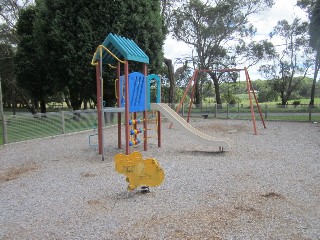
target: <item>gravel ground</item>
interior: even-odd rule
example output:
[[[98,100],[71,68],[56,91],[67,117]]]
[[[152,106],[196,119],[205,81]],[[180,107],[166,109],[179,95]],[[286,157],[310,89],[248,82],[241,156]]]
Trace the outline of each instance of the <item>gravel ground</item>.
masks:
[[[320,239],[320,125],[315,123],[267,122],[267,129],[263,129],[262,124],[258,123],[258,135],[254,136],[251,121],[205,119],[193,119],[192,126],[212,136],[230,138],[234,143],[232,151],[222,153],[186,138],[180,130],[167,128],[168,123],[163,123],[163,143],[161,148],[157,147],[155,138],[150,140],[148,152],[143,152],[141,147],[135,149],[142,152],[144,158],[153,157],[158,160],[166,175],[164,183],[147,194],[142,194],[139,190],[127,193],[125,177],[114,171],[113,155],[125,151],[117,149],[116,128],[112,127],[105,130],[106,136],[106,159],[103,163],[96,150],[88,146],[88,132],[7,145],[0,148],[0,239]]]

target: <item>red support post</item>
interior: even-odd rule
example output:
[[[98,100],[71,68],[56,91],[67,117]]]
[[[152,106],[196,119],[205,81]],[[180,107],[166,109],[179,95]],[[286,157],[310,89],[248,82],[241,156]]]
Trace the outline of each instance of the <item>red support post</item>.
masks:
[[[182,97],[180,101],[179,105],[176,109],[177,114],[178,113],[181,107],[188,92],[191,86],[193,81],[197,78],[198,70],[199,69],[195,69],[194,73],[190,80],[189,81],[186,89],[183,96]],[[173,124],[171,123],[169,127],[171,129]]]
[[[130,129],[136,130],[138,126],[138,125],[136,121],[135,122],[132,126],[132,128]],[[137,112],[134,112],[133,115],[132,119],[133,118],[135,120],[137,119]],[[134,140],[137,140],[137,134],[134,134],[133,136]]]
[[[117,101],[117,105],[119,109],[121,106],[120,89],[120,77],[121,73],[120,69],[121,65],[119,61],[117,64],[117,80],[118,78],[116,89],[118,98]],[[116,115],[118,115],[118,147],[119,149],[122,148],[121,130],[121,114],[120,112]]]
[[[161,112],[159,111],[157,111],[157,123],[158,123],[157,127],[158,143],[158,147],[161,147]]]
[[[129,155],[130,153],[130,148],[129,144],[130,138],[129,117],[130,117],[129,112],[129,78],[128,74],[129,76],[128,70],[129,72],[128,66],[128,62],[126,59],[124,66],[125,84],[125,131],[126,151],[126,155]]]
[[[147,104],[145,104],[145,110],[143,112],[143,118],[144,122],[143,120],[144,130],[144,151],[147,151],[147,144],[148,140],[147,127],[148,114],[147,109]],[[143,73],[146,79],[145,83],[147,86],[147,64],[143,64]],[[146,93],[145,91],[146,96],[148,95],[146,94],[147,90],[147,89],[146,87]]]
[[[249,74],[250,73],[246,73],[248,74],[249,84],[250,82],[250,87],[252,90],[255,101],[259,112],[260,118],[262,122],[265,129],[266,129],[266,127],[262,113],[260,106],[258,102],[258,100],[253,87]]]
[[[252,100],[250,85],[250,80],[249,75],[246,67],[245,69],[244,67],[246,78],[247,89],[249,97],[250,107],[252,118],[253,124],[254,134],[257,135],[256,123],[255,119],[255,115],[253,107]]]
[[[98,150],[99,154],[102,154],[103,143],[103,139],[102,134],[103,134],[102,113],[102,106],[101,85],[100,66],[100,61],[98,61],[96,67],[96,76],[97,94],[97,114],[98,122]]]

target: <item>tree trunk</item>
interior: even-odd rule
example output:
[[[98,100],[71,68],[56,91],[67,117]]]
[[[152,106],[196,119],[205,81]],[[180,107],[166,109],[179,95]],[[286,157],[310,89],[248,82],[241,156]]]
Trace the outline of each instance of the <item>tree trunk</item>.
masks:
[[[15,96],[14,98],[15,95],[13,91],[11,98],[12,100],[12,107],[13,115],[16,115],[16,107]]]
[[[78,100],[72,100],[71,98],[71,105],[73,110],[80,110],[81,109],[81,105],[82,101]]]
[[[88,100],[84,99],[83,104],[84,102],[84,110],[87,110],[88,108]]]
[[[168,69],[168,74],[170,85],[169,91],[169,95],[168,99],[169,103],[175,103],[175,85],[174,72],[174,68],[172,62],[172,60],[170,59],[165,58],[164,61]]]
[[[42,98],[40,101],[41,114],[42,113],[46,113],[46,103],[45,99]]]
[[[221,105],[222,103],[221,99],[220,90],[219,80],[215,72],[208,72],[213,81],[214,87],[216,98],[216,104]]]
[[[199,105],[201,102],[201,95],[200,91],[201,87],[201,79],[199,75],[198,78],[196,81],[194,96],[194,101],[193,103],[197,105]]]
[[[27,97],[24,93],[22,89],[16,86],[14,86],[16,92],[21,96],[24,103],[27,109],[34,115],[36,114],[36,110],[34,105],[29,103],[29,99]],[[13,100],[13,105],[15,105],[15,100]]]
[[[69,97],[70,94],[68,89],[65,89],[63,93],[64,94],[65,102],[66,103],[68,108],[70,109],[71,107],[71,105]]]
[[[312,86],[311,91],[310,101],[309,105],[312,106],[314,106],[315,91],[316,81],[317,83],[317,78],[320,66],[320,51],[317,51],[316,58],[314,74]]]

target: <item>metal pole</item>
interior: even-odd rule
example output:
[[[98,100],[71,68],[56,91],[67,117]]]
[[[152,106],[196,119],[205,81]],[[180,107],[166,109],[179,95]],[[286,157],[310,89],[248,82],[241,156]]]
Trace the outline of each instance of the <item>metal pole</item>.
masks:
[[[311,110],[312,106],[310,105],[309,104],[309,108],[308,111],[309,109],[309,114],[308,121],[311,122],[312,116],[312,108]]]

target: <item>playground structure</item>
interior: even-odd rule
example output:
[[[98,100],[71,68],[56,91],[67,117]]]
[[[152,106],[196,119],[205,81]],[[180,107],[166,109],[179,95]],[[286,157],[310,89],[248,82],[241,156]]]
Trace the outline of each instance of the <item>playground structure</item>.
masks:
[[[118,148],[122,148],[121,129],[121,114],[125,113],[125,154],[118,154],[114,157],[115,161],[115,167],[118,172],[127,175],[128,190],[132,190],[140,186],[146,185],[151,186],[159,186],[163,181],[164,177],[164,173],[158,163],[154,158],[143,160],[141,153],[137,152],[130,153],[130,147],[137,145],[143,141],[144,151],[147,151],[148,129],[148,110],[153,110],[157,111],[157,129],[158,147],[161,147],[161,112],[172,122],[178,125],[186,134],[203,143],[218,147],[220,151],[228,151],[231,149],[229,140],[215,138],[200,132],[194,128],[169,107],[165,104],[161,104],[161,85],[159,76],[152,74],[147,76],[147,65],[149,62],[149,58],[137,45],[134,41],[110,33],[101,45],[98,46],[96,51],[93,56],[91,64],[96,66],[97,101],[98,117],[98,150],[104,161],[104,135],[103,131],[104,117],[104,112],[113,112],[118,114]],[[116,69],[117,77],[115,81],[115,85],[117,101],[117,107],[104,107],[103,92],[103,64],[107,64]],[[129,74],[129,61],[139,62],[143,64],[143,72],[133,72]],[[156,103],[151,103],[150,83],[155,79],[157,92],[156,97]],[[143,113],[142,119],[137,118],[137,113]],[[121,64],[124,64],[123,71],[125,73],[121,76]],[[144,134],[142,140],[137,136],[140,134]],[[143,123],[143,128],[137,126]]]
[[[148,106],[146,102],[150,102],[150,82],[154,80],[157,82],[157,101],[160,101],[160,78],[155,74],[147,76],[147,64],[150,62],[148,56],[138,47],[134,41],[110,33],[106,38],[102,44],[98,46],[92,60],[92,65],[96,66],[97,101],[98,117],[98,150],[104,161],[104,150],[103,145],[104,141],[103,130],[103,124],[104,112],[113,112],[118,114],[118,148],[122,148],[121,129],[121,114],[125,113],[125,143],[126,155],[130,155],[130,147],[139,144],[143,142],[144,150],[147,151],[148,130],[147,125],[148,114],[147,110]],[[103,88],[102,67],[104,63],[115,69],[117,74],[116,85],[117,107],[103,107]],[[142,73],[138,72],[129,73],[129,61],[135,61],[143,64],[143,68]],[[158,112],[158,146],[161,147],[161,116]],[[137,113],[142,111],[143,119],[137,119]],[[142,141],[138,138],[138,134],[143,134],[143,139]],[[121,64],[123,64],[123,71],[124,73],[121,77]],[[144,128],[138,128],[138,124],[142,124]]]
[[[93,57],[91,64],[96,66],[97,99],[98,117],[98,149],[104,161],[104,137],[103,132],[104,116],[104,112],[113,112],[118,114],[118,148],[122,148],[121,129],[121,114],[125,112],[125,138],[126,154],[117,154],[115,157],[115,167],[118,172],[127,175],[128,190],[133,190],[138,187],[143,185],[154,186],[160,185],[164,179],[164,173],[158,163],[155,159],[149,159],[143,160],[141,153],[137,152],[130,153],[130,147],[142,143],[137,134],[143,134],[144,151],[147,151],[148,130],[147,126],[148,116],[147,108],[151,106],[146,104],[150,101],[150,82],[154,79],[157,83],[157,97],[156,101],[160,101],[160,78],[155,75],[151,75],[147,76],[147,64],[150,62],[148,56],[138,47],[134,41],[115,35],[109,34],[103,43],[99,45]],[[116,69],[117,73],[116,86],[117,107],[104,107],[103,100],[103,80],[102,76],[103,72],[102,64],[107,64]],[[129,73],[129,61],[135,61],[143,64],[143,73],[137,72]],[[158,122],[157,126],[158,140],[158,147],[161,147],[161,116],[158,112]],[[137,118],[137,112],[143,112],[143,119]],[[124,75],[121,76],[121,62],[124,66]],[[138,128],[138,124],[143,124],[143,128]]]
[[[188,110],[187,122],[189,123],[192,106],[195,90],[196,84],[198,77],[199,73],[204,72],[204,73],[209,72],[239,72],[243,71],[245,72],[246,80],[247,91],[249,98],[250,108],[252,121],[253,125],[253,129],[254,135],[257,135],[257,131],[255,114],[254,109],[252,97],[252,94],[258,110],[263,125],[265,129],[266,127],[264,120],[258,100],[250,78],[249,73],[246,67],[242,69],[235,68],[229,69],[217,69],[211,70],[195,69],[195,70],[187,85],[186,89],[177,108],[176,107],[176,112],[178,113],[192,85],[192,89],[190,102]],[[172,127],[173,123],[171,123],[170,128]]]
[[[148,115],[148,110],[153,110],[157,111],[157,129],[158,147],[161,147],[161,114],[168,118],[173,123],[174,123],[190,137],[203,143],[216,147],[221,151],[227,151],[231,150],[231,141],[224,139],[219,139],[202,133],[194,128],[165,104],[161,104],[161,86],[160,79],[156,74],[147,75],[147,65],[149,62],[149,58],[137,45],[134,41],[115,35],[109,34],[103,43],[99,45],[92,59],[92,64],[96,66],[97,96],[98,120],[98,146],[99,154],[102,154],[102,159],[104,159],[103,137],[103,112],[114,112],[118,113],[118,148],[122,148],[121,137],[121,114],[125,112],[125,154],[130,155],[130,147],[139,144],[143,142],[144,151],[147,151],[148,129],[147,123]],[[103,91],[102,64],[115,65],[117,76],[116,85],[117,107],[103,107]],[[129,73],[129,61],[135,61],[143,64],[143,73],[135,72]],[[150,103],[150,83],[155,79],[157,92],[156,97],[156,103]],[[124,66],[124,76],[120,74],[121,70],[120,66],[121,62]],[[136,117],[138,112],[143,112],[143,118],[139,119]],[[143,134],[143,139],[138,138],[138,134]],[[143,124],[143,128],[139,128],[136,124]],[[188,87],[192,86],[190,82]],[[132,113],[132,118],[129,117]]]

